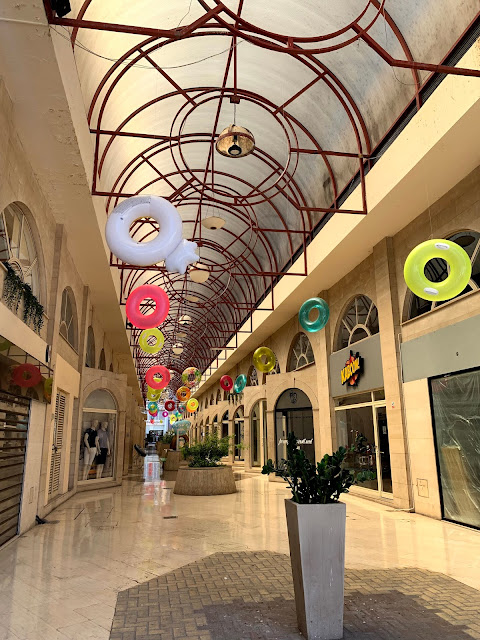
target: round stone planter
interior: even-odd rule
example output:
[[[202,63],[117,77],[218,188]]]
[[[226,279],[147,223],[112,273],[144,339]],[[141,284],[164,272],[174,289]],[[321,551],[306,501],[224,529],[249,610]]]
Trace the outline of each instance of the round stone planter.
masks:
[[[182,457],[182,453],[179,451],[168,450],[167,456],[166,457],[166,461],[164,465],[164,471],[177,471],[180,465]]]
[[[217,467],[205,467],[201,468],[181,467],[179,468],[175,485],[174,493],[181,495],[201,496],[222,495],[236,493],[236,487],[233,474],[233,470],[231,466],[219,466]]]

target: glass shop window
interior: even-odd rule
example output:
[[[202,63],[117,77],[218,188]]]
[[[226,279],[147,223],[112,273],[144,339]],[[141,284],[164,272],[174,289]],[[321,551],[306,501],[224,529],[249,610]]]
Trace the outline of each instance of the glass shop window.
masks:
[[[114,477],[115,445],[117,422],[117,407],[113,397],[107,390],[99,389],[92,392],[86,399],[83,410],[79,464],[79,481],[88,481]]]
[[[431,380],[430,385],[433,413],[434,433],[442,498],[443,517],[448,520],[480,528],[480,369],[459,374],[442,376]]]

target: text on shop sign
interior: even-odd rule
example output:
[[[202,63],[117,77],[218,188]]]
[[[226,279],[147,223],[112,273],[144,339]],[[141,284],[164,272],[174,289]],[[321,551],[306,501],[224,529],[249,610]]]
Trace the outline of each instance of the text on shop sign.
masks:
[[[356,355],[350,350],[350,357],[346,362],[344,367],[341,371],[341,381],[342,385],[348,383],[351,387],[357,384],[359,376],[363,371],[363,360],[357,351]]]

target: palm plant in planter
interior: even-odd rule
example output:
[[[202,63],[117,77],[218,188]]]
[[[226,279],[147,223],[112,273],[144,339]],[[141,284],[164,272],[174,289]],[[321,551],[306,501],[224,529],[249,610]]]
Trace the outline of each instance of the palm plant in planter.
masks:
[[[309,640],[336,640],[343,637],[344,577],[346,505],[339,502],[340,495],[347,492],[354,483],[371,479],[372,472],[363,472],[356,477],[342,466],[347,452],[343,446],[331,455],[327,454],[315,465],[308,460],[303,450],[298,449],[295,434],[289,433],[287,445],[287,457],[276,467],[270,459],[261,471],[265,474],[275,473],[288,482],[293,497],[285,502],[298,625],[301,632]]]

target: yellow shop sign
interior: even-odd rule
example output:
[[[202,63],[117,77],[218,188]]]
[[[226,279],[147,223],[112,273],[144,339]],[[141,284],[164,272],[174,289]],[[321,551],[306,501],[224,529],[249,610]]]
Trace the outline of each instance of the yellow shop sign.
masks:
[[[360,374],[363,370],[363,360],[357,351],[356,355],[350,350],[350,356],[341,372],[341,381],[342,385],[347,383],[351,386],[356,385]]]

